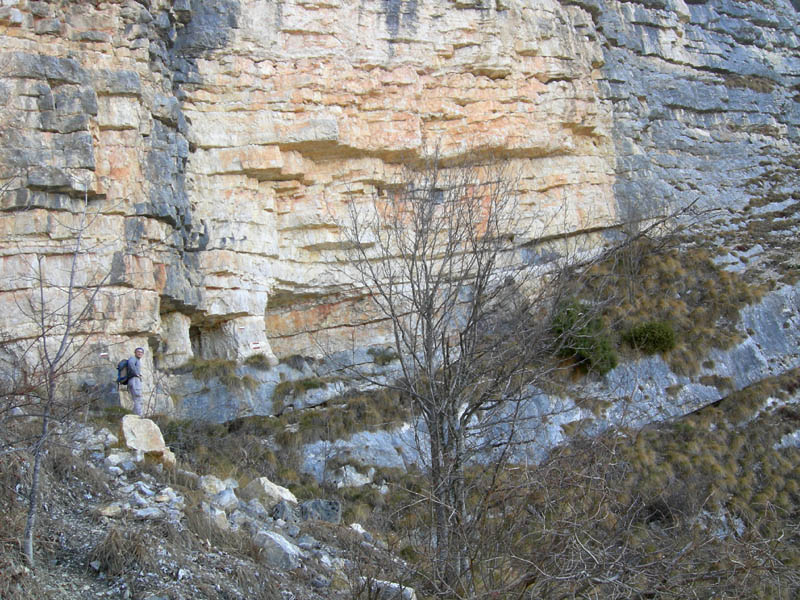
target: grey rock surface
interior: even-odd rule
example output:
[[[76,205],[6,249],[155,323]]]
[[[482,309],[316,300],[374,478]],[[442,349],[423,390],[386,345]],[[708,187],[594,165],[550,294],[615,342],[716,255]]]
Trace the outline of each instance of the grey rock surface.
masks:
[[[263,530],[257,533],[253,538],[254,543],[262,549],[264,553],[264,560],[271,566],[288,571],[296,568],[301,565],[302,550],[283,536],[275,531]]]
[[[800,284],[783,287],[766,295],[758,304],[742,309],[739,326],[744,337],[742,342],[727,350],[712,350],[708,367],[702,367],[695,377],[674,374],[662,357],[655,355],[630,363],[621,364],[603,377],[576,391],[582,395],[604,400],[607,406],[597,413],[578,406],[573,398],[550,395],[534,388],[519,408],[513,429],[507,422],[510,407],[486,416],[482,423],[473,423],[480,435],[473,436],[471,443],[479,460],[492,460],[492,448],[512,441],[514,460],[536,462],[544,459],[552,448],[569,440],[564,426],[580,422],[583,434],[596,434],[613,427],[639,428],[647,424],[680,417],[721,399],[728,392],[703,382],[708,375],[729,379],[735,391],[763,379],[800,366]],[[327,461],[348,462],[364,469],[368,466],[402,468],[414,464],[424,468],[425,436],[424,424],[416,423],[418,435],[415,441],[414,427],[409,424],[391,431],[359,432],[348,439],[308,444],[303,449],[303,470],[321,481],[332,481],[336,475],[326,470]]]
[[[320,520],[336,524],[341,523],[342,513],[342,507],[340,501],[332,500],[315,499],[301,503],[299,509],[301,520]]]

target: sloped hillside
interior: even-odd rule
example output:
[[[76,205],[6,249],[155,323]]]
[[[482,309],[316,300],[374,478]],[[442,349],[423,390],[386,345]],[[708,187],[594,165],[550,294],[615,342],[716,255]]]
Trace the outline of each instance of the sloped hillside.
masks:
[[[135,454],[116,447],[114,435],[98,426],[118,423],[119,416],[107,416],[93,427],[76,426],[51,441],[43,473],[44,491],[36,538],[36,567],[27,567],[19,552],[31,466],[27,453],[5,455],[2,462],[3,535],[0,541],[0,594],[7,599],[142,598],[275,599],[376,598],[376,582],[402,582],[405,587],[380,584],[389,597],[427,597],[423,548],[415,548],[413,531],[425,525],[425,511],[415,499],[424,482],[417,475],[386,472],[380,485],[365,483],[352,489],[291,484],[300,506],[279,501],[245,502],[241,483],[275,467],[253,451],[257,424],[225,428],[193,425],[194,454],[179,454],[177,470],[137,461]],[[750,387],[677,422],[637,430],[619,429],[599,437],[578,439],[558,449],[542,464],[508,474],[492,490],[497,508],[484,526],[504,571],[482,585],[496,597],[553,598],[581,590],[619,598],[683,596],[688,588],[699,598],[793,598],[800,589],[797,512],[800,501],[799,428],[800,375],[796,370]],[[341,508],[342,522],[322,511],[300,518],[300,507],[317,498]],[[186,469],[202,463],[220,477],[197,476]],[[267,530],[287,541],[275,548],[262,540]],[[289,455],[277,449],[278,463]]]

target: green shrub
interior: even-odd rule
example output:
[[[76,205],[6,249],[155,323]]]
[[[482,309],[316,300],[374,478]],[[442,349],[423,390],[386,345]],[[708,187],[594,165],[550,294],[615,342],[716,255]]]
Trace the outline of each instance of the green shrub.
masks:
[[[638,349],[647,354],[663,353],[673,349],[676,344],[676,335],[671,323],[664,321],[649,321],[634,326],[623,335],[623,339],[632,347]]]
[[[606,333],[604,324],[601,318],[593,313],[593,308],[576,300],[563,304],[557,312],[553,322],[552,333],[556,336],[559,357],[573,358],[580,364],[603,375],[618,365],[618,359],[616,353]]]

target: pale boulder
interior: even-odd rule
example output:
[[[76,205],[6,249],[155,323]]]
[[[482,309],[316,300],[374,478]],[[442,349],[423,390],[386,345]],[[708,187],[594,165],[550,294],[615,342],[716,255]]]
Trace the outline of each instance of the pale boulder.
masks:
[[[152,420],[133,415],[125,415],[122,420],[122,439],[126,447],[132,450],[137,450],[147,454],[163,454],[167,448],[161,432],[159,428]]]
[[[230,524],[227,518],[225,511],[220,508],[206,502],[201,502],[201,513],[208,523],[211,526],[220,531],[226,531],[230,530]]]
[[[125,415],[122,420],[121,429],[121,439],[124,445],[128,448],[158,461],[168,468],[173,468],[176,464],[176,459],[174,454],[166,445],[159,427],[152,420],[133,415]]]
[[[240,493],[242,499],[246,500],[257,499],[270,505],[284,500],[292,503],[297,504],[297,499],[291,491],[275,484],[265,477],[261,477],[251,481]]]

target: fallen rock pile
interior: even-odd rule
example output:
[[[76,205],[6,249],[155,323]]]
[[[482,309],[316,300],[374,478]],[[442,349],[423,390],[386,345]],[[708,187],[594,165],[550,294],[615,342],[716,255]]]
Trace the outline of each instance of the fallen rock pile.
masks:
[[[178,526],[187,519],[189,512],[203,520],[209,531],[222,534],[239,532],[247,536],[258,551],[259,557],[268,567],[287,573],[313,565],[311,585],[321,593],[336,581],[346,582],[353,569],[341,550],[321,542],[302,530],[303,523],[317,521],[338,525],[342,523],[342,507],[339,501],[317,498],[300,502],[291,491],[261,476],[241,488],[236,478],[221,479],[213,475],[202,475],[176,467],[175,456],[166,445],[160,430],[152,420],[127,414],[122,420],[119,436],[106,429],[96,430],[87,426],[78,426],[71,433],[73,453],[86,455],[88,461],[111,476],[110,494],[113,499],[97,505],[94,510],[97,517],[107,521],[161,521]],[[376,593],[381,597],[399,594],[406,600],[417,598],[413,589],[387,582]],[[357,533],[365,547],[376,547],[374,538],[357,523],[348,529]],[[95,561],[89,565],[101,576],[102,565]],[[294,596],[287,592],[283,597],[289,600]]]

